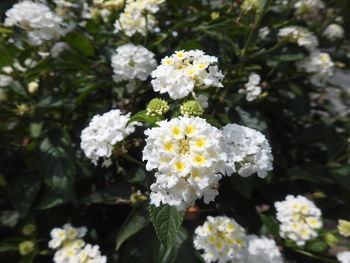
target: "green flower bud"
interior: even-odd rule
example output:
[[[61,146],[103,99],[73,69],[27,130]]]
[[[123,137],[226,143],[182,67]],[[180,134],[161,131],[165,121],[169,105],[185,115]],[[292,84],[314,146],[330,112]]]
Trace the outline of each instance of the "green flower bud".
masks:
[[[325,240],[327,244],[331,247],[332,247],[336,246],[339,241],[339,240],[335,235],[331,233],[327,233],[325,236]]]
[[[108,1],[104,1],[103,6],[104,7],[108,9],[113,9],[117,10],[121,9],[124,5],[124,0],[106,0]]]
[[[211,15],[211,19],[214,20],[218,19],[220,17],[220,13],[218,12],[212,12]]]
[[[19,252],[22,256],[26,255],[30,253],[34,250],[34,246],[35,246],[34,242],[30,241],[24,241],[19,244]]]
[[[38,90],[39,86],[39,83],[37,81],[33,81],[29,83],[28,86],[28,92],[32,94],[33,93],[34,93]]]
[[[349,237],[350,235],[350,222],[345,220],[338,220],[338,229],[339,233],[345,237]]]
[[[186,116],[184,117],[198,116],[202,114],[203,114],[204,110],[200,104],[196,101],[194,100],[190,100],[185,102],[181,105],[180,110],[181,115]]]
[[[28,236],[35,232],[36,230],[36,226],[33,224],[26,224],[22,229],[22,233],[27,236]]]
[[[130,202],[134,205],[139,203],[148,199],[148,197],[144,195],[139,191],[135,192],[137,193],[133,193],[130,197]]]
[[[146,109],[148,117],[149,116],[153,116],[162,115],[166,113],[170,110],[170,108],[167,102],[164,100],[160,98],[153,98],[148,104]]]
[[[245,0],[242,5],[241,8],[248,11],[252,9],[258,9],[260,6],[260,1],[258,0]]]
[[[29,107],[25,104],[21,104],[17,105],[17,106],[15,110],[16,114],[20,116],[23,116],[31,112],[31,108]]]

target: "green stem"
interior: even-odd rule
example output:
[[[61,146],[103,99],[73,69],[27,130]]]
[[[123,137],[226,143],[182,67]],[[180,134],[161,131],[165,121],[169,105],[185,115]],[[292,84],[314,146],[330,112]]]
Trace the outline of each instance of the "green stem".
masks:
[[[295,248],[289,247],[291,249],[299,253],[307,256],[310,257],[317,259],[322,260],[322,262],[326,262],[337,263],[338,261],[322,257],[316,255],[311,253],[310,252]]]
[[[126,153],[122,153],[118,155],[122,157],[125,159],[135,164],[139,165],[143,167],[145,166],[145,164],[139,161],[133,157]]]
[[[269,49],[264,51],[259,52],[249,57],[251,58],[255,58],[259,56],[267,54],[276,50],[277,49],[278,49],[283,46],[287,43],[288,43],[289,37],[286,37],[281,40],[275,45]]]

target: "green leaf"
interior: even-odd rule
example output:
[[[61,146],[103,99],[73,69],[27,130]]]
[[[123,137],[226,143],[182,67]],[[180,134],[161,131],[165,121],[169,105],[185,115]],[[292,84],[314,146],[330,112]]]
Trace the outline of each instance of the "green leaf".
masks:
[[[290,62],[300,60],[305,57],[304,56],[303,54],[284,54],[286,55],[281,55],[276,58],[276,60],[284,62]]]
[[[202,119],[203,118],[210,124],[217,127],[217,128],[221,128],[222,126],[220,122],[213,117],[209,115],[201,115]]]
[[[158,243],[154,251],[154,255],[153,260],[154,263],[173,263],[177,258],[178,252],[180,247],[188,237],[188,233],[187,232],[183,227],[178,233],[176,237],[176,241],[173,246],[168,247],[168,248],[163,245],[162,243]]]
[[[179,46],[178,44],[177,50],[191,50],[198,49],[203,50],[204,48],[202,44],[195,40],[189,40],[184,42],[182,42]]]
[[[260,217],[263,223],[266,227],[268,231],[268,233],[273,234],[271,235],[278,236],[279,234],[279,225],[277,221],[273,218],[269,216],[262,214],[260,214]]]
[[[88,56],[93,56],[95,55],[94,51],[93,46],[90,39],[84,35],[80,33],[76,32],[70,32],[66,37],[66,41],[79,50],[79,51]]]
[[[18,249],[18,247],[17,242],[3,241],[1,241],[0,248],[0,252],[2,253],[12,251],[17,251]]]
[[[76,102],[79,103],[81,103],[95,90],[105,86],[105,83],[103,82],[98,82],[90,84],[85,87],[80,91],[80,95],[76,98]]]
[[[13,33],[14,31],[10,29],[4,27],[0,27],[0,33],[9,34]]]
[[[249,198],[251,195],[255,179],[253,176],[247,177],[242,177],[235,173],[236,174],[231,175],[231,179],[233,183],[236,190],[246,197]]]
[[[120,183],[112,185],[110,185],[104,188],[98,190],[88,195],[81,200],[82,203],[95,203],[110,204],[114,205],[118,203],[118,199],[121,200],[128,200],[131,194],[131,185],[124,184]]]
[[[18,176],[10,180],[8,184],[9,185],[8,190],[8,196],[12,203],[14,208],[17,210],[21,217],[25,217],[29,210],[40,189],[41,183],[41,179],[34,175],[26,174],[22,176]]]
[[[149,123],[154,126],[155,126],[157,122],[162,120],[162,118],[158,116],[149,116],[148,117],[146,109],[137,113],[133,116],[131,118],[127,123],[126,126],[127,127],[130,123],[138,121],[141,122],[145,122]]]
[[[12,227],[16,226],[19,220],[19,213],[16,211],[9,210],[5,210],[0,212],[0,225],[3,226],[8,227]]]
[[[126,219],[121,227],[121,228],[117,237],[116,246],[116,252],[126,240],[137,233],[142,229],[148,225],[150,223],[149,214],[146,207],[146,203],[145,202],[141,204],[140,204],[133,209]]]
[[[73,190],[73,185],[76,173],[76,169],[70,146],[72,143],[67,133],[63,130],[56,130],[48,133],[46,138],[41,143],[39,148],[40,148],[37,160],[38,160],[37,166],[44,181],[57,195],[62,197],[65,200],[75,202],[75,194]]]
[[[29,127],[30,133],[33,138],[38,138],[41,134],[43,126],[43,122],[32,122]]]
[[[307,249],[311,251],[319,253],[324,252],[326,251],[328,247],[326,243],[322,241],[316,241],[311,243],[310,242],[307,246]]]
[[[333,177],[338,183],[340,185],[348,191],[350,191],[350,164],[345,164],[341,166],[343,167],[337,168],[332,170],[332,175]]]
[[[54,191],[49,187],[48,186],[44,186],[42,197],[43,198],[39,199],[36,209],[43,210],[48,209],[59,206],[63,204],[67,203],[67,200],[64,198],[58,193]]]
[[[175,242],[176,236],[179,229],[182,223],[185,212],[179,211],[174,207],[167,205],[162,204],[158,207],[150,204],[149,208],[151,219],[156,233],[158,238],[163,245],[168,248]]]
[[[123,247],[119,250],[121,255],[120,256],[120,260],[117,262],[138,263],[147,263],[152,262],[153,252],[155,248],[157,241],[154,231],[151,224],[143,229],[136,235],[132,236],[129,240],[126,241]]]

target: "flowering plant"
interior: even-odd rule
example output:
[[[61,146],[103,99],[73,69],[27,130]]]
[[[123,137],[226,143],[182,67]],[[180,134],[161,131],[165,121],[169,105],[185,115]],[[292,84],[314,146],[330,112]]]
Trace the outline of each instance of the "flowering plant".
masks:
[[[348,37],[350,6],[346,0],[166,0],[31,0],[17,1],[8,0],[0,2],[0,112],[1,116],[0,229],[0,262],[55,262],[59,263],[152,262],[170,263],[217,262],[262,263],[303,262],[350,262],[350,214],[349,81],[350,53]]]

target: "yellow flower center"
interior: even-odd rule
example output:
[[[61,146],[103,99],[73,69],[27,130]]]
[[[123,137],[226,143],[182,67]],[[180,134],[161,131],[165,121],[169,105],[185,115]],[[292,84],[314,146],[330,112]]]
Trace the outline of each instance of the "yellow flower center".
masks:
[[[178,171],[181,172],[185,170],[185,164],[183,162],[179,161],[174,164],[174,168]]]
[[[196,147],[204,147],[206,144],[206,140],[204,139],[200,139],[196,141],[195,144]]]
[[[189,135],[193,133],[194,133],[195,129],[195,127],[191,125],[187,126],[185,128],[185,133]]]
[[[173,64],[173,60],[171,59],[165,59],[164,62],[166,65],[169,65]]]
[[[184,58],[185,57],[185,53],[181,52],[178,52],[176,55],[176,57],[180,58]]]
[[[175,136],[180,136],[181,135],[181,131],[179,127],[178,126],[174,126],[171,131],[173,132],[171,133]]]
[[[169,152],[172,152],[174,149],[174,145],[170,142],[168,142],[164,144],[164,149]]]
[[[198,155],[194,157],[193,160],[195,163],[202,165],[206,162],[206,158],[205,157],[201,155]]]

